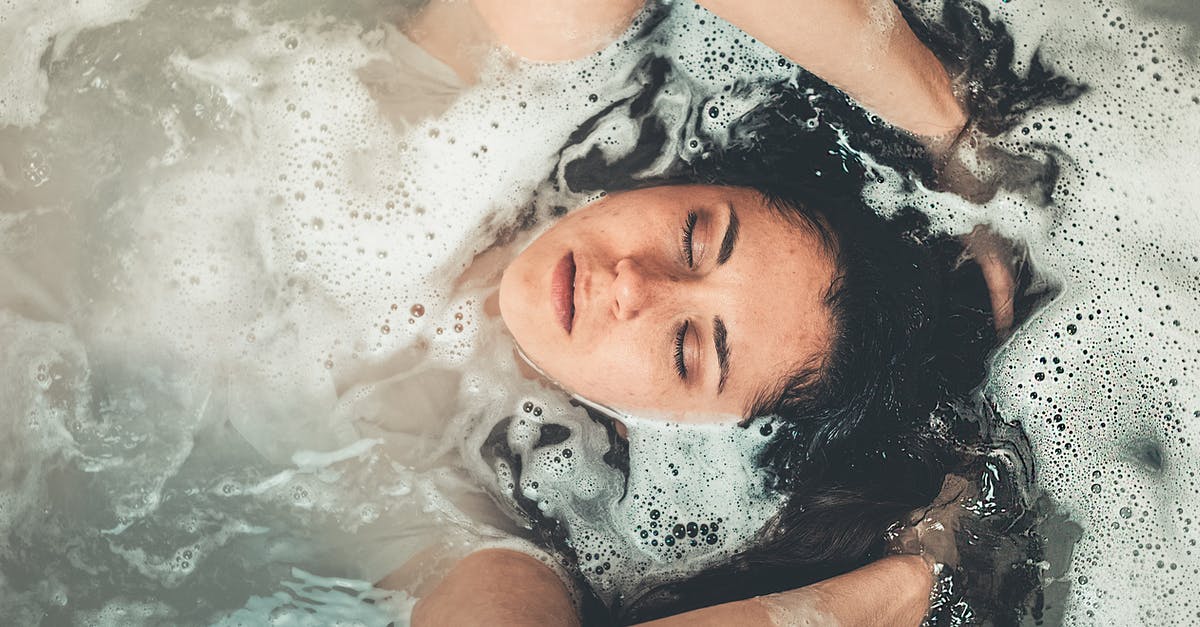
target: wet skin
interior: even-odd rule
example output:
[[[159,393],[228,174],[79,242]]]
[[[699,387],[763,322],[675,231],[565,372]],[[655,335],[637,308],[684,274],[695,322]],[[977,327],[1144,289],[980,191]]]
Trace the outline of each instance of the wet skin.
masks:
[[[543,372],[576,395],[611,408],[678,421],[713,422],[742,419],[757,397],[796,369],[819,360],[828,348],[833,329],[824,300],[835,275],[834,258],[817,233],[804,223],[782,218],[754,189],[711,186],[674,186],[615,193],[565,216],[534,241],[505,269],[499,293],[500,313],[524,354]]]

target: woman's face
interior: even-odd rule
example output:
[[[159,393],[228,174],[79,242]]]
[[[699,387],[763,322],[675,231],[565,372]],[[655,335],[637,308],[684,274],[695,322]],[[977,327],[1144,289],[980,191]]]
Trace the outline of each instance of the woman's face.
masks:
[[[616,409],[678,420],[710,422],[743,418],[761,392],[774,389],[784,377],[824,354],[831,339],[831,320],[823,300],[835,275],[834,258],[812,228],[780,218],[754,189],[711,186],[671,186],[613,194],[567,215],[525,249],[504,272],[499,295],[501,315],[525,355],[548,375],[582,398]]]

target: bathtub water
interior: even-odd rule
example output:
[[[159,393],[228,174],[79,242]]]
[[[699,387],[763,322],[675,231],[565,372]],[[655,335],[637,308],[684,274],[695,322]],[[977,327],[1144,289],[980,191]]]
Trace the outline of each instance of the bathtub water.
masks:
[[[440,118],[410,126],[383,115],[355,70],[387,54],[379,21],[405,9],[368,2],[43,2],[0,0],[0,427],[5,445],[0,480],[0,612],[16,624],[329,624],[401,624],[412,599],[367,586],[433,541],[462,549],[465,536],[499,543],[522,533],[472,481],[513,482],[542,511],[570,519],[587,578],[606,597],[631,587],[626,570],[654,577],[721,558],[761,526],[773,503],[745,462],[760,442],[755,434],[649,425],[630,428],[630,493],[605,461],[607,434],[558,393],[518,377],[512,352],[483,310],[484,287],[447,285],[508,225],[538,222],[586,200],[563,184],[558,151],[571,130],[629,93],[647,50],[675,59],[680,71],[653,104],[672,129],[663,154],[689,156],[695,134],[715,139],[760,93],[727,85],[790,78],[794,68],[687,2],[644,14],[616,46],[567,67],[524,66],[501,59]],[[903,193],[952,232],[982,219],[1027,242],[1033,264],[1063,289],[1000,350],[985,392],[1006,420],[1021,420],[1035,451],[1036,483],[1078,527],[1080,537],[1048,539],[1049,616],[1069,623],[1194,621],[1197,486],[1190,442],[1197,425],[1197,228],[1191,208],[1200,124],[1193,11],[1159,2],[1140,9],[1080,0],[1047,5],[989,3],[1015,31],[1020,65],[1039,47],[1048,64],[1092,87],[1075,104],[1039,111],[998,143],[1007,146],[1053,144],[1066,154],[1053,208],[1042,208],[1014,191],[979,208],[934,192]],[[717,540],[675,557],[639,534],[664,515],[674,524],[721,522]],[[585,146],[618,158],[638,131],[617,110]],[[445,461],[489,443],[535,461],[517,478],[500,458]],[[885,212],[899,193],[890,178],[871,192]],[[712,458],[665,454],[672,450],[708,450]]]
[[[359,623],[380,624],[404,615],[407,598],[327,582],[327,574],[375,581],[429,545],[460,547],[463,536],[497,542],[520,532],[444,456],[461,444],[475,451],[494,424],[537,400],[531,421],[566,420],[580,477],[595,477],[590,496],[551,465],[543,464],[541,503],[550,506],[551,478],[572,486],[567,496],[605,513],[622,488],[602,458],[608,438],[557,394],[513,376],[516,364],[481,309],[483,295],[470,287],[450,296],[447,281],[491,241],[490,232],[521,219],[535,188],[539,217],[581,200],[546,183],[563,136],[630,89],[627,78],[641,52],[621,45],[571,68],[494,69],[491,86],[468,93],[443,119],[412,129],[381,114],[355,70],[385,55],[382,7],[213,3],[65,6],[51,19],[41,5],[8,3],[0,27],[13,52],[4,58],[6,97],[0,150],[4,288],[2,320],[5,442],[2,612],[17,622],[88,623],[325,623],[348,612]],[[696,553],[730,550],[755,531],[769,512],[721,499],[703,512],[723,526]],[[614,553],[613,524],[633,539],[632,522],[611,516],[594,543]],[[721,82],[703,77],[677,98],[703,97]],[[466,460],[478,473],[495,482],[494,470],[482,460]],[[610,143],[628,132],[614,116]],[[507,438],[517,447],[522,436],[517,423]],[[662,560],[648,553],[643,571]]]
[[[1196,316],[1200,287],[1200,225],[1197,221],[1200,184],[1188,174],[1200,163],[1200,82],[1196,43],[1200,14],[1194,3],[1015,3],[995,4],[996,15],[1012,26],[1021,64],[1037,49],[1050,66],[1088,85],[1089,91],[1075,103],[1036,112],[998,142],[1008,146],[1047,144],[1063,150],[1062,171],[1051,210],[1038,213],[1020,198],[999,198],[982,207],[968,207],[952,199],[930,199],[926,209],[964,229],[970,220],[983,219],[1027,241],[1031,262],[1062,287],[1059,295],[1029,320],[997,354],[985,393],[1005,419],[1020,421],[1034,449],[1036,482],[1080,528],[1047,540],[1052,591],[1063,599],[1050,603],[1047,614],[1068,624],[1194,624],[1200,617],[1195,585],[1200,579],[1196,437],[1200,424],[1200,320]],[[1070,558],[1053,544],[1078,535]]]

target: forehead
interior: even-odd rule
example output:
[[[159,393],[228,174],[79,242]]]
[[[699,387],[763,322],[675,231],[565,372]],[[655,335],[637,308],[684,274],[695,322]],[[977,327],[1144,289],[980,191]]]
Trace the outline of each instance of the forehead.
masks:
[[[743,414],[763,389],[773,387],[783,378],[802,367],[817,363],[828,350],[832,336],[832,322],[825,300],[836,273],[835,258],[816,229],[802,220],[785,220],[757,194],[750,194],[734,205],[742,225],[737,252],[721,270],[727,274],[719,279],[728,286],[726,303],[718,306],[728,328],[730,347],[730,377],[724,395],[731,395],[741,403],[737,413]]]

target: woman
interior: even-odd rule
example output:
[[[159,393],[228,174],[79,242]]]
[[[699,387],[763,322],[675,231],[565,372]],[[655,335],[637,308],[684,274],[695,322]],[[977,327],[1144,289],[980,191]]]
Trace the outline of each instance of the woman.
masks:
[[[641,415],[651,411],[674,420],[741,422],[758,415],[777,415],[785,426],[765,462],[793,501],[771,537],[805,536],[808,550],[821,538],[826,552],[789,560],[786,572],[759,564],[753,578],[777,586],[845,571],[873,551],[891,523],[936,497],[943,474],[937,455],[923,450],[914,425],[932,410],[930,387],[948,384],[935,376],[949,365],[928,363],[921,379],[907,382],[884,369],[907,371],[934,354],[928,345],[942,323],[933,261],[851,205],[821,214],[782,196],[769,197],[750,187],[660,186],[612,195],[563,219],[511,263],[500,288],[501,311],[527,357],[546,371],[563,373],[560,383],[568,390],[588,390],[587,402]],[[879,607],[856,597],[845,607],[816,606],[852,624],[860,610],[863,622],[913,622],[923,616],[928,597],[930,564],[899,556],[797,595],[810,601],[815,590],[892,589],[901,591],[885,605],[899,614],[875,615]],[[454,574],[419,607],[424,611],[444,597],[467,616],[498,616],[482,599],[495,587],[495,569],[537,570],[545,566],[510,553],[485,551],[459,565],[482,586],[478,594]],[[756,606],[738,606],[704,618],[716,621],[753,620]],[[962,366],[983,361],[977,349],[955,344]],[[979,366],[966,369],[956,391],[964,393],[978,381]],[[429,623],[458,622],[464,614],[440,615],[434,609]],[[735,598],[734,586],[724,586],[715,598]],[[878,451],[894,451],[897,461],[879,457]],[[708,222],[695,237],[702,210]],[[539,588],[538,602],[555,596]],[[817,461],[845,455],[840,464]],[[777,337],[781,341],[759,344],[756,339]],[[461,604],[464,595],[483,605]],[[522,607],[547,612],[536,603]]]
[[[788,418],[786,443],[767,453],[783,485],[794,492],[793,502],[814,505],[839,493],[811,477],[796,477],[795,471],[815,457],[846,454],[862,465],[835,479],[860,487],[879,472],[902,470],[906,495],[874,500],[879,507],[853,536],[878,538],[891,522],[937,495],[943,471],[913,451],[913,463],[881,462],[878,448],[885,439],[909,435],[902,420],[932,409],[903,377],[887,376],[880,369],[904,367],[928,340],[930,320],[922,319],[937,287],[920,270],[920,253],[859,211],[837,210],[858,200],[854,194],[819,196],[803,186],[772,183],[772,175],[760,171],[758,177],[735,177],[724,171],[694,178],[721,181],[722,186],[660,186],[614,194],[563,219],[519,255],[504,273],[499,295],[499,311],[528,361],[586,402],[625,412],[663,412],[671,419],[737,422],[770,412]],[[940,65],[906,28],[891,5],[867,7],[854,3],[824,3],[819,14],[779,11],[783,7],[712,4],[713,9],[914,132],[934,136],[958,132],[963,120]],[[483,551],[466,558],[418,607],[415,622],[460,624],[469,619],[570,622],[575,613],[555,575],[532,558],[508,551]],[[915,622],[926,612],[931,567],[919,557],[893,557],[766,602],[737,602],[680,620],[745,621],[827,612],[846,622]],[[487,32],[526,57],[550,60],[586,51],[568,46],[591,40],[570,37],[559,50],[551,36],[525,48],[528,24],[515,24],[484,2],[475,5]],[[810,29],[840,29],[864,40],[884,34],[883,42],[848,64],[830,48],[799,46],[787,38]],[[861,545],[841,556],[812,557],[807,579],[823,567],[829,576],[856,565],[869,550]],[[991,293],[999,326],[1011,319],[1010,284],[993,259]],[[882,585],[901,593],[871,605],[845,595]],[[440,50],[462,78],[470,77],[470,63],[453,54],[458,44]],[[498,570],[509,580],[527,580],[514,607],[513,589],[495,586]],[[577,10],[549,16],[572,23],[608,24],[603,18],[582,19]],[[849,433],[864,427],[877,437],[846,445]],[[788,519],[784,536],[808,523]],[[884,90],[878,75],[893,77]],[[627,20],[630,13],[603,6]],[[867,244],[896,242],[875,250]],[[561,26],[543,33],[572,32]]]

